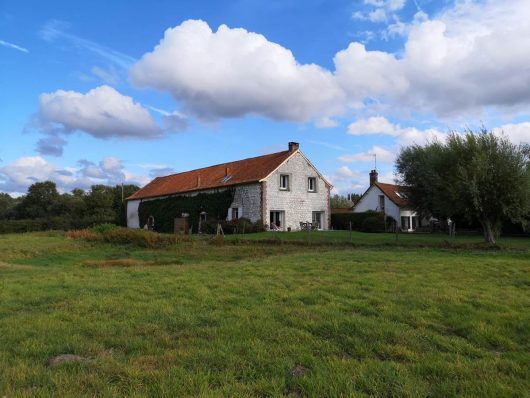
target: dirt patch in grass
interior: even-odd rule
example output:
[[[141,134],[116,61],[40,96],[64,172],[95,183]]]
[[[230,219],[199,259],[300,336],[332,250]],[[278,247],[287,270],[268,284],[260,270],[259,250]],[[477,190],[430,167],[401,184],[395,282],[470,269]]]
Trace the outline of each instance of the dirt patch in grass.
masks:
[[[48,367],[52,368],[61,365],[65,363],[75,363],[73,362],[81,363],[85,363],[90,361],[89,359],[78,355],[72,354],[62,354],[52,358],[48,361]]]
[[[291,368],[290,374],[294,377],[299,377],[303,375],[309,371],[309,369],[301,365],[296,365],[292,370]]]

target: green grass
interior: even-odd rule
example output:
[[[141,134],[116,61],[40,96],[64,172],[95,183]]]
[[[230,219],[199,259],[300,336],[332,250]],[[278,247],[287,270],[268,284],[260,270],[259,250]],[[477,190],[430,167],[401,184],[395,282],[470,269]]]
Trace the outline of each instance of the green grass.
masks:
[[[385,396],[483,397],[526,396],[530,390],[530,245],[528,240],[508,239],[501,243],[502,250],[422,247],[425,239],[443,243],[443,237],[400,235],[400,244],[388,246],[386,234],[354,234],[358,246],[340,245],[275,245],[244,241],[217,246],[204,239],[195,239],[161,251],[69,241],[57,233],[0,236],[0,396],[286,396]],[[86,361],[48,367],[50,358],[67,353],[83,356]],[[349,233],[314,233],[315,241],[349,240]],[[87,262],[121,265],[146,262],[145,266],[86,266]],[[251,239],[269,239],[271,234],[244,236]],[[281,234],[281,238],[300,240],[295,233]]]

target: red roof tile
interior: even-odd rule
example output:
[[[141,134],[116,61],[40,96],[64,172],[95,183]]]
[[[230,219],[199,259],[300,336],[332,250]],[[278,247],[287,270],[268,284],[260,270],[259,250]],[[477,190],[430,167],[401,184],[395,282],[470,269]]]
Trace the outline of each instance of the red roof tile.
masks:
[[[398,185],[376,182],[375,185],[380,188],[387,197],[399,207],[405,207],[409,206],[409,202],[404,195],[403,191],[403,187]]]
[[[179,193],[230,186],[246,183],[256,182],[266,177],[285,161],[285,160],[295,152],[284,151],[277,153],[220,164],[203,168],[156,178],[134,194],[127,198],[129,200],[162,196]]]

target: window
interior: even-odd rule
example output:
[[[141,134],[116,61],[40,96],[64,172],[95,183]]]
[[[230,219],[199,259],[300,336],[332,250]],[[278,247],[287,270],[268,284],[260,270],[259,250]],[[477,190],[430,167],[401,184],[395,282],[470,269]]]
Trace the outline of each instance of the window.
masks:
[[[401,229],[405,231],[408,231],[410,228],[410,217],[406,216],[401,216]]]
[[[379,195],[379,205],[378,210],[380,211],[384,211],[385,207],[385,204],[384,195]]]
[[[314,228],[318,229],[322,229],[323,225],[323,220],[324,212],[318,211],[313,211],[312,214],[312,223]]]
[[[239,208],[232,208],[231,211],[231,220],[238,220],[239,218]]]
[[[273,230],[283,230],[283,224],[284,212],[282,211],[270,211],[270,229]]]
[[[280,190],[289,190],[290,187],[289,182],[289,175],[285,174],[281,174],[280,177]]]
[[[309,177],[308,180],[308,191],[311,192],[316,192],[317,188],[316,190],[317,185],[316,182],[317,182],[315,177]]]

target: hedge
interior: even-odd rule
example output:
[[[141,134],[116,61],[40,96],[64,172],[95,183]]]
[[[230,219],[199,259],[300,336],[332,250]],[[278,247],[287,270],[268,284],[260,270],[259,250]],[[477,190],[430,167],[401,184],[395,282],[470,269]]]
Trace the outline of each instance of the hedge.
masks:
[[[163,232],[170,233],[174,232],[174,219],[181,216],[182,212],[189,214],[190,225],[194,232],[198,230],[199,217],[201,212],[207,212],[207,221],[225,220],[230,206],[233,201],[234,193],[234,189],[218,190],[211,193],[200,193],[194,196],[180,196],[144,201],[141,202],[138,209],[140,225],[141,228],[146,224],[149,216],[154,216],[154,229],[159,232]]]
[[[371,232],[384,231],[385,227],[385,215],[382,213],[374,211],[365,211],[367,212],[355,213],[339,213],[331,215],[331,225],[334,230],[350,230],[350,221],[352,230]],[[393,218],[387,215],[386,218],[386,225],[389,226],[394,222]]]

